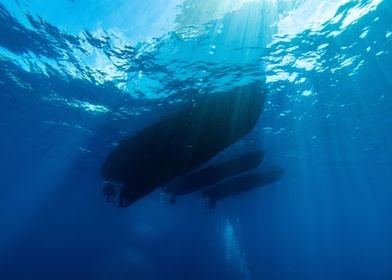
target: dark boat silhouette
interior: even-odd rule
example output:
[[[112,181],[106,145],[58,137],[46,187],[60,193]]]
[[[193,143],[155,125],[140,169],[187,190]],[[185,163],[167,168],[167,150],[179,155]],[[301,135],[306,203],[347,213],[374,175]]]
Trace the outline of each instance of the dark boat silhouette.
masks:
[[[237,176],[224,181],[217,184],[206,189],[201,192],[203,198],[208,199],[208,207],[213,209],[216,205],[217,201],[227,198],[235,196],[240,194],[272,183],[278,180],[283,174],[283,168],[276,167],[270,168],[256,172],[251,172],[244,175]]]
[[[172,196],[171,201],[174,204],[176,195],[184,195],[203,190],[217,183],[230,177],[235,176],[253,169],[257,167],[261,162],[264,156],[262,151],[257,150],[255,151],[250,151],[245,153],[221,162],[212,164],[206,167],[190,173],[178,178],[164,187],[164,191]]]
[[[228,147],[242,138],[252,130],[257,122],[262,111],[266,93],[258,81],[247,85],[237,87],[231,90],[219,93],[206,95],[198,101],[173,114],[125,139],[109,154],[101,169],[101,175],[105,179],[122,185],[118,203],[119,207],[126,207],[161,186],[199,167]]]

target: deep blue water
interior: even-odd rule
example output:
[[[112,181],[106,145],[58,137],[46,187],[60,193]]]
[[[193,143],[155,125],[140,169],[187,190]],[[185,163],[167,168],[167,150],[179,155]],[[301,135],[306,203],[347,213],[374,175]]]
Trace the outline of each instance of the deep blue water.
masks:
[[[392,6],[389,0],[369,0],[227,1],[188,0],[154,1],[94,1],[80,0],[68,1],[0,0],[0,279],[329,279],[392,279],[392,73]],[[100,168],[108,154],[120,140],[190,102],[198,94],[211,94],[256,80],[263,80],[268,91],[267,103],[256,128],[247,136],[218,157],[235,154],[257,147],[267,152],[263,165],[280,165],[285,175],[276,183],[218,203],[216,209],[210,211],[196,195],[181,197],[174,206],[161,199],[160,189],[127,208],[121,209],[104,201]]]

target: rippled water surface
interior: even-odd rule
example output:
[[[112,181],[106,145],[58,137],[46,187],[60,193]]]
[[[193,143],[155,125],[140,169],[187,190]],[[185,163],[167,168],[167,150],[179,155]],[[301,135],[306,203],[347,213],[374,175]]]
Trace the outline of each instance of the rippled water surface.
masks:
[[[391,279],[392,239],[392,132],[391,68],[392,62],[392,6],[389,0],[236,0],[156,0],[152,1],[60,0],[0,0],[0,223],[0,279],[333,279]],[[175,206],[163,201],[159,189],[125,210],[106,203],[101,193],[102,181],[99,170],[107,155],[120,140],[202,96],[227,90],[260,79],[268,92],[266,105],[256,129],[218,158],[259,147],[267,153],[263,164],[282,166],[285,175],[274,184],[221,202],[213,211],[206,209],[203,201],[192,195],[180,199]]]

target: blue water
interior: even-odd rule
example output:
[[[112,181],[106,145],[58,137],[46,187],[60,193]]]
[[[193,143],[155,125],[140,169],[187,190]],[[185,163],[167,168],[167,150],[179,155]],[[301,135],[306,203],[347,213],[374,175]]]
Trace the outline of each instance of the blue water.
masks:
[[[300,0],[296,1],[270,0],[209,1],[205,0],[133,1],[77,0],[40,1],[28,0],[0,0],[0,279],[320,279],[392,279],[392,97],[392,6],[389,0]],[[104,159],[120,140],[185,105],[200,94],[211,94],[256,80],[263,80],[268,91],[267,103],[257,126],[250,134],[222,154],[237,154],[255,147],[261,148],[267,153],[263,165],[278,165],[284,169],[284,176],[274,184],[219,202],[215,210],[206,209],[204,202],[194,195],[179,198],[176,205],[169,205],[158,190],[124,210],[106,202],[101,191],[103,182],[99,172]]]

